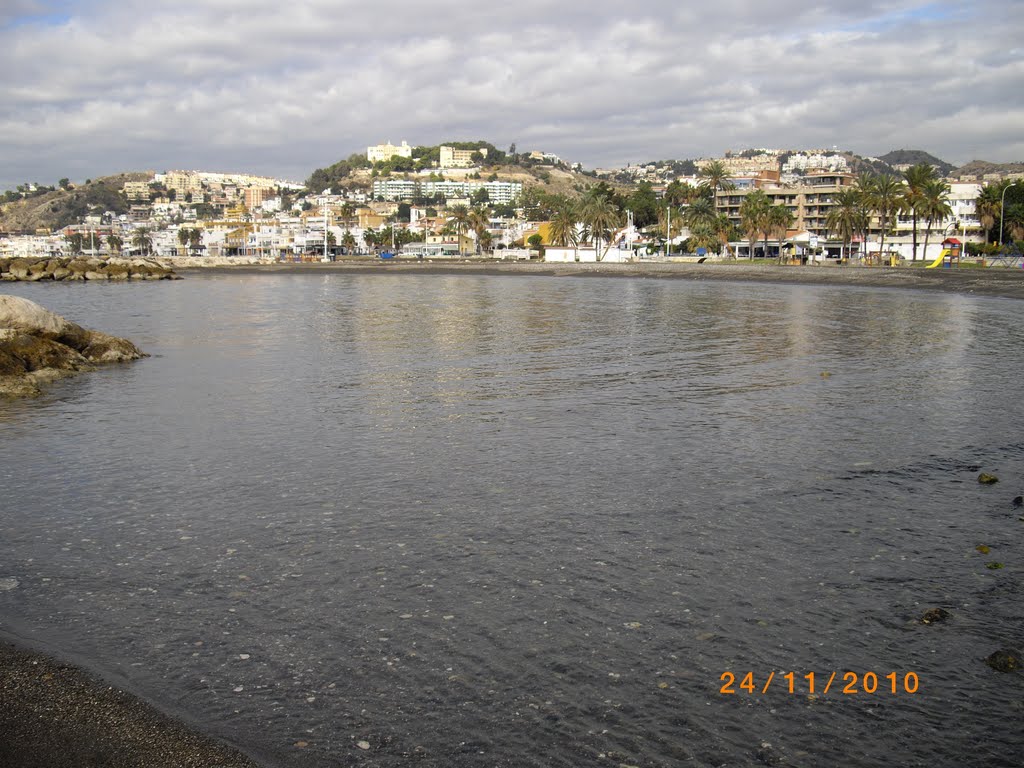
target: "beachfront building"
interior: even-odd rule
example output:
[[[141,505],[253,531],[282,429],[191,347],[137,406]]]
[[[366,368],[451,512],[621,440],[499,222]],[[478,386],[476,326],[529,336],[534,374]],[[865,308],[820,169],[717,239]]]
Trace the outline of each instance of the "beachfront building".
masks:
[[[719,212],[725,214],[733,224],[739,227],[741,223],[740,209],[746,196],[756,189],[761,189],[767,196],[772,205],[783,205],[794,215],[793,229],[805,230],[824,239],[827,232],[827,216],[834,204],[833,199],[836,193],[852,185],[856,177],[847,173],[822,173],[803,177],[800,182],[788,185],[777,182],[764,180],[760,183],[753,183],[745,188],[722,191],[717,194],[715,202]]]
[[[398,146],[392,144],[388,141],[382,144],[367,147],[367,160],[372,163],[385,161],[395,157],[412,158],[412,148],[405,140]]]

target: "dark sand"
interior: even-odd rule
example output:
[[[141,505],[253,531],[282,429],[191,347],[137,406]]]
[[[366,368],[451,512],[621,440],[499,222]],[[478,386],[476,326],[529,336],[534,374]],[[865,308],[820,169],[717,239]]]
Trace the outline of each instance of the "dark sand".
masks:
[[[22,650],[0,641],[0,768],[89,768],[93,766],[165,768],[251,768],[260,765],[236,750],[190,730],[131,695],[77,669],[46,656]],[[206,274],[343,274],[538,275],[568,277],[617,277],[853,286],[939,291],[984,296],[1024,299],[1024,270],[1008,268],[942,269],[820,266],[792,267],[737,264],[560,264],[489,262],[377,262],[365,260],[344,262],[196,268],[177,270],[187,276]]]
[[[472,260],[453,262],[383,261],[364,259],[338,262],[207,267],[198,268],[176,267],[176,271],[184,277],[205,274],[308,274],[335,273],[346,274],[531,275],[566,277],[619,277],[796,284],[837,285],[924,290],[1020,299],[1024,298],[1024,269],[1007,267],[935,269],[919,267],[811,266],[782,266],[731,262],[708,264],[677,263],[569,264],[529,262],[520,263]]]
[[[43,655],[19,649],[0,640],[0,768],[203,768],[255,768],[260,765],[238,751],[188,729],[140,700],[76,668]]]

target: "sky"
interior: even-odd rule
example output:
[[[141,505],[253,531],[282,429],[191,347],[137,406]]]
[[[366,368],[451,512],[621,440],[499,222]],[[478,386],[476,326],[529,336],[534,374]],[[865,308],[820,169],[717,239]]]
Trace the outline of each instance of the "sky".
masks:
[[[542,150],[594,169],[665,159],[712,157],[749,148],[833,148],[873,157],[900,148],[923,149],[951,163],[1024,161],[1024,0],[922,1],[904,0],[762,1],[622,0],[512,0],[502,3],[303,0],[0,0],[0,191],[27,182],[77,181],[124,171],[188,169],[264,174],[302,182],[313,170],[385,141],[429,146],[447,141],[488,140],[501,149]]]

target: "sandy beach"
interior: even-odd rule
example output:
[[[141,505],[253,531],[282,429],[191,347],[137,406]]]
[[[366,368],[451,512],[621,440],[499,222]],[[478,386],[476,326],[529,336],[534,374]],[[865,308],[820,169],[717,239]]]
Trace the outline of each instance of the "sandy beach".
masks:
[[[206,274],[265,274],[302,273],[488,275],[577,277],[617,277],[823,285],[833,285],[922,290],[1019,299],[1024,299],[1024,270],[1005,267],[936,269],[913,267],[818,266],[779,266],[734,262],[703,264],[677,263],[623,263],[596,264],[520,263],[489,261],[433,262],[376,261],[365,260],[312,263],[222,266],[192,268],[176,264],[176,271],[183,276]]]

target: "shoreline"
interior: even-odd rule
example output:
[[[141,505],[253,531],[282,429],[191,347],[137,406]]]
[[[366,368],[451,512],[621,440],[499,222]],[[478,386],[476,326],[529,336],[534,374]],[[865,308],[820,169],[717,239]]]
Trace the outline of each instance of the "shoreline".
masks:
[[[263,768],[263,764],[227,744],[191,728],[120,687],[112,685],[83,668],[29,648],[5,633],[0,640],[0,761],[5,768],[59,768],[63,766],[106,766],[110,768],[210,768]]]
[[[390,274],[540,276],[551,277],[621,277],[652,279],[677,279],[711,282],[741,282],[907,289],[1024,300],[1024,270],[1001,267],[944,269],[927,270],[923,267],[791,266],[733,263],[709,264],[675,263],[524,263],[471,261],[449,262],[406,262],[338,261],[326,263],[290,263],[202,266],[174,265],[180,276],[250,274]]]

